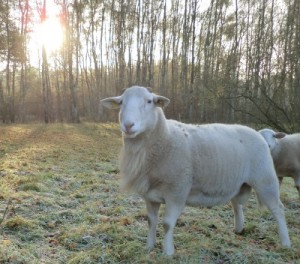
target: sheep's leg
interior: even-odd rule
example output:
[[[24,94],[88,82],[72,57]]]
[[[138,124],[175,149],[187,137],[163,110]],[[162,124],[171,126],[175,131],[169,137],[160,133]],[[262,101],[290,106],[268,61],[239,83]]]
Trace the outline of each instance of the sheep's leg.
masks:
[[[297,190],[299,195],[299,200],[300,198],[300,173],[298,174],[294,177],[295,186]]]
[[[242,205],[234,201],[234,198],[231,202],[234,214],[234,232],[238,234],[242,232],[244,227],[244,218],[243,209]]]
[[[283,179],[283,177],[278,176],[279,184],[279,186],[281,186]]]
[[[150,250],[154,247],[156,239],[156,229],[158,221],[158,212],[160,207],[160,203],[146,201],[146,204],[148,216],[148,222],[149,228],[147,240],[147,248]]]
[[[234,214],[234,232],[236,233],[240,233],[243,231],[244,227],[244,221],[243,206],[249,198],[249,197],[251,193],[251,188],[249,185],[245,184],[241,187],[240,191],[231,201],[232,206]]]
[[[269,208],[273,215],[276,220],[278,226],[278,230],[282,246],[285,247],[291,247],[291,243],[289,238],[288,231],[285,218],[284,212],[284,208],[281,202],[280,203],[280,204],[278,203],[277,207],[271,207]]]
[[[167,255],[173,255],[175,251],[173,241],[173,233],[177,220],[181,213],[184,208],[184,204],[179,203],[178,201],[176,202],[174,201],[170,202],[166,201],[164,223],[163,222],[165,232],[164,243],[164,253]]]
[[[281,243],[283,247],[290,247],[291,243],[289,237],[288,231],[286,223],[284,211],[284,207],[279,198],[279,192],[278,185],[276,184],[270,185],[269,183],[269,185],[263,188],[256,188],[256,192],[259,200],[262,204],[266,205],[273,215],[273,216],[276,220],[278,228],[278,231]]]

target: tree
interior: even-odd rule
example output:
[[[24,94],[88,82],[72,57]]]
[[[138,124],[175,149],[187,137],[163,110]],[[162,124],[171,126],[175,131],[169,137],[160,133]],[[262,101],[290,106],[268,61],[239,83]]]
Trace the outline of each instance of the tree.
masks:
[[[39,119],[42,106],[47,110],[44,119],[50,122],[56,120],[62,121],[79,122],[81,117],[87,120],[112,120],[112,114],[106,112],[99,107],[100,98],[120,93],[122,89],[133,84],[151,86],[155,91],[171,98],[171,104],[166,110],[167,116],[192,122],[223,122],[252,124],[258,127],[268,126],[289,132],[299,130],[300,110],[299,84],[300,30],[299,1],[293,0],[283,1],[280,7],[275,0],[254,1],[250,0],[235,1],[223,0],[204,1],[188,0],[153,0],[149,1],[133,0],[126,1],[120,0],[95,1],[89,0],[63,1],[58,4],[62,13],[61,17],[65,30],[65,40],[63,48],[52,56],[42,51],[42,61],[41,76],[33,74],[34,66],[30,64],[28,42],[30,34],[28,27],[32,11],[33,0],[0,1],[0,54],[4,67],[0,73],[2,88],[0,95],[2,119],[6,122],[12,122],[16,119],[25,121],[30,115]],[[18,4],[17,12],[11,11]],[[36,95],[38,89],[44,93]]]
[[[75,12],[70,14],[68,8],[68,4],[66,0],[64,0],[62,5],[66,32],[65,58],[66,62],[66,66],[64,69],[67,74],[68,78],[68,83],[70,94],[70,121],[74,123],[79,123],[80,121],[79,115],[77,94],[78,84],[78,63],[76,63],[75,79],[74,76],[73,62],[74,48],[74,44],[78,55],[78,41],[74,40],[73,35],[75,33],[78,38],[79,30],[78,24],[80,19],[79,14],[80,14],[79,5],[81,3],[76,0],[73,7]],[[76,31],[74,32],[74,26],[76,25],[75,29]]]

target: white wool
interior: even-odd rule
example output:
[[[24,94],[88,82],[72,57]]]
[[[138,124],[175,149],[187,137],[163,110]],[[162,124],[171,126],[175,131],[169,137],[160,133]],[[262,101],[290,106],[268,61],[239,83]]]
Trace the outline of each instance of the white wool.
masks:
[[[249,127],[238,125],[213,124],[209,125],[192,125],[166,119],[161,107],[163,107],[169,103],[169,99],[152,93],[143,87],[134,86],[126,90],[121,96],[108,98],[102,100],[103,105],[109,108],[120,107],[120,126],[123,136],[123,146],[120,157],[121,188],[125,190],[138,193],[145,199],[149,220],[149,229],[147,241],[147,247],[152,248],[155,242],[159,205],[165,203],[164,227],[166,234],[164,240],[164,252],[168,255],[174,254],[173,235],[173,230],[177,220],[185,205],[210,207],[231,201],[234,213],[234,230],[238,233],[243,230],[244,219],[242,207],[251,193],[251,187],[256,191],[259,201],[268,207],[277,221],[279,233],[282,245],[289,247],[290,243],[283,210],[279,197],[279,186],[268,146],[259,133]]]
[[[283,177],[289,176],[293,178],[300,197],[300,134],[298,133],[288,135],[281,132],[276,132],[270,129],[263,129],[259,131],[262,135],[268,144],[270,148],[274,163],[275,168],[279,178],[281,182]]]

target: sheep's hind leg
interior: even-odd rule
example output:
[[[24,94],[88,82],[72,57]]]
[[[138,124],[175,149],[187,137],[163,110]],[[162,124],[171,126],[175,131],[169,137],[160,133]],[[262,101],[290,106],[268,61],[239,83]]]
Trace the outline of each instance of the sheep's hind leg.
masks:
[[[281,186],[283,181],[283,177],[279,176],[278,175],[279,184],[279,188]]]
[[[152,202],[146,200],[146,204],[148,216],[148,222],[149,228],[147,240],[147,249],[151,250],[154,247],[156,239],[156,231],[158,220],[158,212],[160,207],[160,203]]]
[[[270,184],[264,188],[256,188],[256,192],[259,200],[261,204],[265,205],[271,212],[277,223],[278,231],[282,247],[291,247],[291,243],[289,237],[284,211],[284,207],[280,200],[279,195],[279,190],[278,185],[274,184],[272,185]]]
[[[240,232],[241,234],[244,228],[244,221],[243,206],[249,198],[249,197],[251,193],[251,188],[249,185],[245,184],[243,184],[240,189],[240,191],[231,201],[232,206],[234,214],[234,232],[239,234]]]
[[[300,173],[298,174],[294,177],[295,186],[298,192],[299,198],[300,200]]]

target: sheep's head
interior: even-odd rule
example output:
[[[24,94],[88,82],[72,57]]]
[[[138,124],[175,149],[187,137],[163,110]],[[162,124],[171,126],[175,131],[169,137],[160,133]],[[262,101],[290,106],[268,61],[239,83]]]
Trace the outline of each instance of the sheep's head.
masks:
[[[115,97],[111,97],[101,100],[102,105],[110,109],[120,109],[120,126],[124,136],[130,138],[134,138],[138,135],[144,132],[153,128],[156,123],[157,119],[157,107],[163,107],[168,105],[170,101],[168,98],[154,94],[148,88],[136,86],[125,89],[122,95]]]
[[[264,138],[268,144],[269,147],[271,151],[275,148],[278,143],[278,140],[286,136],[286,134],[282,132],[276,132],[270,129],[263,129],[258,132],[264,137]]]

